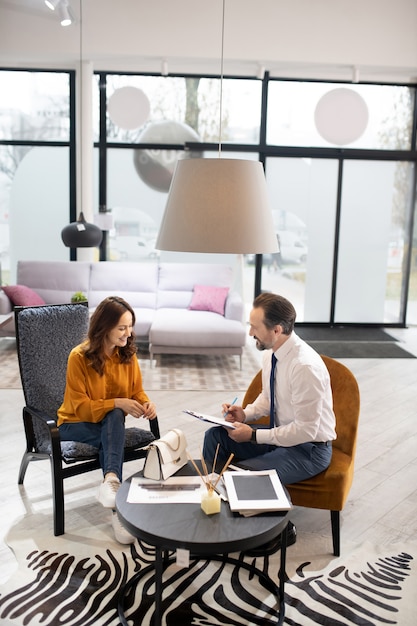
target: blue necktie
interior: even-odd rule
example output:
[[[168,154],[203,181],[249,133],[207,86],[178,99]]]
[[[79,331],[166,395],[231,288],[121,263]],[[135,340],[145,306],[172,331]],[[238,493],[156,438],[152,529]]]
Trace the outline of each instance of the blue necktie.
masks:
[[[275,371],[277,359],[274,353],[272,355],[271,362],[270,385],[270,428],[274,428],[275,424],[274,418],[275,412]]]

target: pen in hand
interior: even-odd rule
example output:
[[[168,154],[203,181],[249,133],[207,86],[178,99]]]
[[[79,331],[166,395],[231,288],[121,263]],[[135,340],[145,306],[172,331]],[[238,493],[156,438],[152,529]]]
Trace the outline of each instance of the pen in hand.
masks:
[[[237,402],[238,398],[239,397],[235,397],[234,399],[229,406],[231,406],[235,404]],[[224,412],[223,417],[227,417],[225,416],[227,415],[229,411],[228,410]]]

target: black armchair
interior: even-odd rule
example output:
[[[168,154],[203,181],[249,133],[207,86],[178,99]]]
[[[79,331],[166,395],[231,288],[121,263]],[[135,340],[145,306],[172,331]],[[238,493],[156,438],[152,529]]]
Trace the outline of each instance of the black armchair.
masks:
[[[72,441],[61,442],[57,425],[57,411],[62,402],[65,388],[67,361],[71,349],[86,337],[89,321],[89,311],[86,303],[17,307],[15,313],[17,349],[20,373],[25,401],[23,417],[26,439],[26,450],[21,461],[18,483],[22,485],[29,463],[34,460],[49,459],[51,464],[53,499],[54,535],[60,535],[65,533],[64,488],[63,482],[65,478],[82,474],[99,468],[98,450],[90,445]],[[160,436],[157,418],[149,422],[150,430],[135,428],[126,428],[125,447],[125,462],[146,457],[146,445]]]

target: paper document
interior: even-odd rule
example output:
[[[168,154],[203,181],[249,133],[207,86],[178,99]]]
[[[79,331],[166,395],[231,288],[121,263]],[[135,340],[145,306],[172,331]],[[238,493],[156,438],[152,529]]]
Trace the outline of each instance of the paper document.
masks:
[[[200,503],[202,495],[207,489],[199,476],[175,476],[175,475],[163,481],[157,481],[140,477],[133,477],[130,486],[127,498],[127,502],[136,504],[157,503]]]
[[[184,410],[183,412],[196,418],[200,420],[231,429],[236,429],[232,422],[227,422],[224,418],[218,417],[213,416],[189,410]]]

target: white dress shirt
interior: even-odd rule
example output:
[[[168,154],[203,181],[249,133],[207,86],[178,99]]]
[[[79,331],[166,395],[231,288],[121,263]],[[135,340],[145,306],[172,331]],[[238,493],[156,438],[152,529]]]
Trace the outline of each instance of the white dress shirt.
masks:
[[[275,353],[277,360],[275,375],[275,413],[274,418],[275,428],[257,429],[256,442],[286,447],[308,442],[325,442],[336,438],[332,396],[329,373],[320,355],[293,332]],[[246,423],[252,422],[262,416],[270,414],[270,397],[269,384],[272,350],[264,350],[262,367],[262,391],[254,402],[244,409]]]

